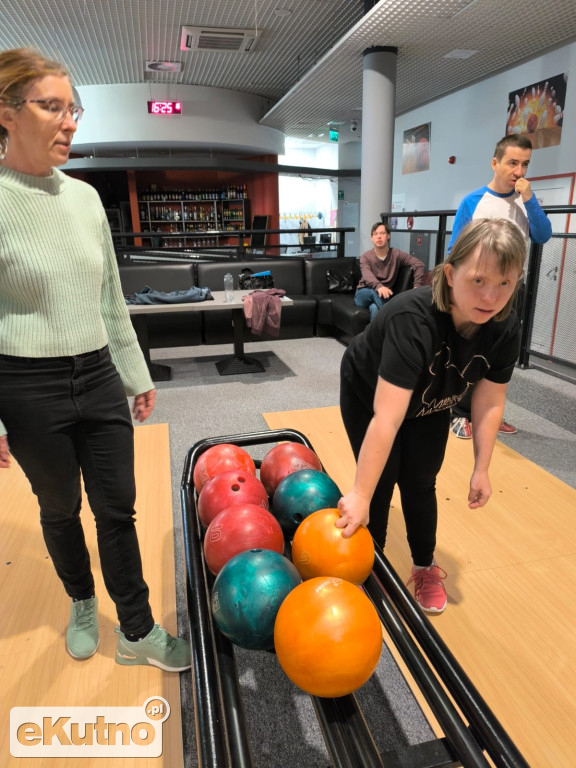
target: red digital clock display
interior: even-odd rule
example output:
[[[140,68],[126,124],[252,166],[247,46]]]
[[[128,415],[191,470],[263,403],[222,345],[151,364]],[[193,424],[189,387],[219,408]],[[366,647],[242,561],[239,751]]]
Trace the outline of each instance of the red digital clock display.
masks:
[[[179,101],[148,101],[148,113],[159,115],[182,115],[182,103]]]

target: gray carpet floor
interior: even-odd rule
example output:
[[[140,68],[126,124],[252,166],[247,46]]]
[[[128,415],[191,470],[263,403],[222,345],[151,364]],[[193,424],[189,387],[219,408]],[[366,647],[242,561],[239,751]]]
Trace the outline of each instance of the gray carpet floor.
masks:
[[[173,380],[158,384],[157,408],[148,423],[169,423],[176,560],[177,609],[180,631],[185,637],[188,632],[181,528],[180,485],[186,453],[199,439],[264,431],[268,430],[261,413],[338,405],[339,367],[344,347],[331,337],[248,343],[245,353],[262,361],[264,373],[220,377],[214,363],[231,353],[230,346],[207,346],[153,351],[153,358],[173,366]],[[280,669],[273,654],[236,649],[236,657],[255,768],[326,768],[330,763],[309,698],[293,686]],[[568,484],[576,488],[576,385],[538,370],[516,369],[509,390],[505,418],[519,428],[518,434],[501,437],[505,443]],[[356,695],[379,751],[383,752],[433,739],[433,733],[392,657],[385,651],[374,677]],[[190,674],[180,676],[184,729],[185,768],[196,768],[197,764]],[[254,458],[262,458],[271,445],[249,448]]]

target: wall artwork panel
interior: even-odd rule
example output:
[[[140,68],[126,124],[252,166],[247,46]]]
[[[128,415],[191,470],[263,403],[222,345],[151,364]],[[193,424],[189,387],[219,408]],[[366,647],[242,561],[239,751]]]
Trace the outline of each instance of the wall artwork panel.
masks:
[[[534,149],[558,145],[561,141],[562,126],[568,73],[563,73],[526,86],[510,93],[507,114],[506,135],[513,134],[525,135],[529,138]]]
[[[403,135],[403,143],[402,174],[407,174],[429,170],[430,153],[431,123],[427,123],[405,131]]]

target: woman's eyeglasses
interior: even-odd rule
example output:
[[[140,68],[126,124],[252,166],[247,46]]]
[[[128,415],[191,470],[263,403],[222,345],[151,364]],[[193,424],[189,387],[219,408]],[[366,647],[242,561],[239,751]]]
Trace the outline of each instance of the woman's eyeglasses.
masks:
[[[41,105],[44,110],[48,112],[55,121],[63,122],[69,113],[74,123],[79,124],[84,111],[83,107],[77,105],[63,106],[61,102],[55,99],[46,100],[44,99],[27,99],[17,103],[16,107],[26,103],[33,103]]]

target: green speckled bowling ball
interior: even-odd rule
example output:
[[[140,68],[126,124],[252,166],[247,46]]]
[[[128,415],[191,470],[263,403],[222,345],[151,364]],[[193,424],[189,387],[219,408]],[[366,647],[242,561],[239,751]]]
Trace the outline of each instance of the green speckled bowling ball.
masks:
[[[274,551],[262,549],[251,549],[236,555],[223,566],[214,582],[211,598],[212,613],[217,627],[231,642],[243,648],[257,650],[267,650],[274,647],[274,625],[277,613],[286,596],[302,581],[296,567],[284,556]]]
[[[336,483],[325,473],[317,470],[305,469],[291,474],[284,478],[277,487],[273,497],[271,511],[278,520],[287,538],[292,538],[300,522],[310,514],[321,509],[336,508],[339,500],[342,495]]]

